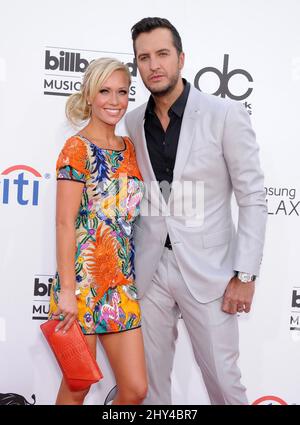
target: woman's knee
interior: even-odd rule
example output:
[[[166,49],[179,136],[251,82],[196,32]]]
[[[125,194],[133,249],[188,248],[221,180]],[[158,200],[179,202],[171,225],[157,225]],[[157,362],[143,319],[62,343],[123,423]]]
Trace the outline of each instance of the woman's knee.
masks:
[[[129,400],[129,401],[141,403],[145,398],[147,395],[148,390],[148,386],[146,381],[142,382],[135,382],[129,383],[125,386],[124,387],[119,389],[119,392],[122,393],[123,397]]]
[[[64,380],[63,380],[59,391],[57,396],[56,403],[58,405],[73,404],[77,405],[79,404],[83,404],[85,398],[88,393],[90,388],[80,391],[71,391]]]
[[[85,398],[89,392],[90,387],[88,389],[80,391],[72,391],[72,395],[71,396],[74,402],[74,403],[78,404],[82,404],[84,402]]]
[[[140,384],[135,387],[135,392],[137,399],[141,401],[141,402],[146,398],[148,390],[148,386],[146,382]]]

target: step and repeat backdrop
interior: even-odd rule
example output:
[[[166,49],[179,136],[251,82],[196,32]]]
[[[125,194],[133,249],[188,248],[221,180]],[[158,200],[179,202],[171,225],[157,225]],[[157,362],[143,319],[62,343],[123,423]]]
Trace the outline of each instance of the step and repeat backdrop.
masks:
[[[239,316],[240,336],[240,366],[251,404],[300,404],[300,272],[300,231],[299,103],[300,95],[300,3],[296,0],[271,0],[246,2],[239,0],[179,0],[147,2],[143,0],[104,2],[94,0],[12,1],[0,4],[0,225],[1,229],[0,260],[0,404],[16,403],[54,404],[61,377],[60,371],[40,331],[40,325],[47,317],[49,306],[49,293],[55,268],[55,162],[63,143],[75,130],[66,123],[64,112],[67,96],[80,88],[82,74],[91,60],[103,56],[116,57],[129,65],[132,76],[129,111],[146,101],[148,94],[141,83],[131,45],[130,28],[136,21],[147,16],[165,16],[176,26],[182,37],[186,60],[183,76],[200,90],[243,103],[251,117],[261,150],[261,160],[264,171],[269,214],[264,257],[251,314]],[[180,321],[172,384],[173,402],[177,404],[209,404],[201,374],[196,366],[184,324]],[[93,387],[86,400],[87,405],[109,403],[116,383],[99,343],[98,359],[105,378]]]

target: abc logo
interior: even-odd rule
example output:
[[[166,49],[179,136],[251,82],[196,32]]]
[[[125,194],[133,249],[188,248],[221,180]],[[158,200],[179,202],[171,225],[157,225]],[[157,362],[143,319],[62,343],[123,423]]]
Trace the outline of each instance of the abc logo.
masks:
[[[219,80],[219,86],[217,90],[211,94],[218,96],[220,95],[223,98],[228,97],[234,100],[243,100],[247,98],[251,93],[253,89],[249,87],[244,94],[236,95],[231,92],[229,88],[229,80],[234,76],[239,74],[245,77],[249,82],[253,82],[253,78],[248,71],[241,69],[235,69],[229,72],[228,71],[229,55],[225,53],[223,63],[223,68],[222,72],[214,67],[207,67],[200,70],[196,75],[194,81],[194,85],[197,89],[201,90],[200,84],[200,80],[203,75],[207,73],[211,73],[216,74]]]

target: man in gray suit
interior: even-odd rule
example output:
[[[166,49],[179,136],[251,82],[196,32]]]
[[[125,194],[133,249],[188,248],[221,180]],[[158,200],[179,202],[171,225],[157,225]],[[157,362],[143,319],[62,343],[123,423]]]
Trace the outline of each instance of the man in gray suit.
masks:
[[[240,380],[241,375],[236,362],[239,354],[237,312],[249,313],[262,257],[267,211],[262,173],[259,163],[258,148],[248,114],[243,105],[199,92],[180,76],[184,61],[181,39],[176,29],[168,20],[160,18],[144,18],[132,27],[132,37],[139,72],[145,85],[151,94],[148,102],[128,114],[125,121],[128,133],[135,145],[137,159],[146,187],[146,193],[142,205],[142,213],[136,222],[135,235],[136,251],[135,255],[136,279],[143,316],[143,329],[149,377],[149,391],[145,404],[171,404],[171,374],[174,356],[178,317],[180,312],[190,337],[196,361],[200,368],[212,404],[247,404],[245,389]],[[231,204],[233,192],[239,209],[238,225],[236,230],[232,219]]]

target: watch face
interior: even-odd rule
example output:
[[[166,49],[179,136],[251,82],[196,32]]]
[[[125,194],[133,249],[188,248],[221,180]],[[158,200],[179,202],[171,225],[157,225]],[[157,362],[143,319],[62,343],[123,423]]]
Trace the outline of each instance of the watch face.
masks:
[[[251,281],[252,279],[252,278],[251,274],[247,273],[242,272],[238,273],[238,277],[242,282],[246,283]]]

